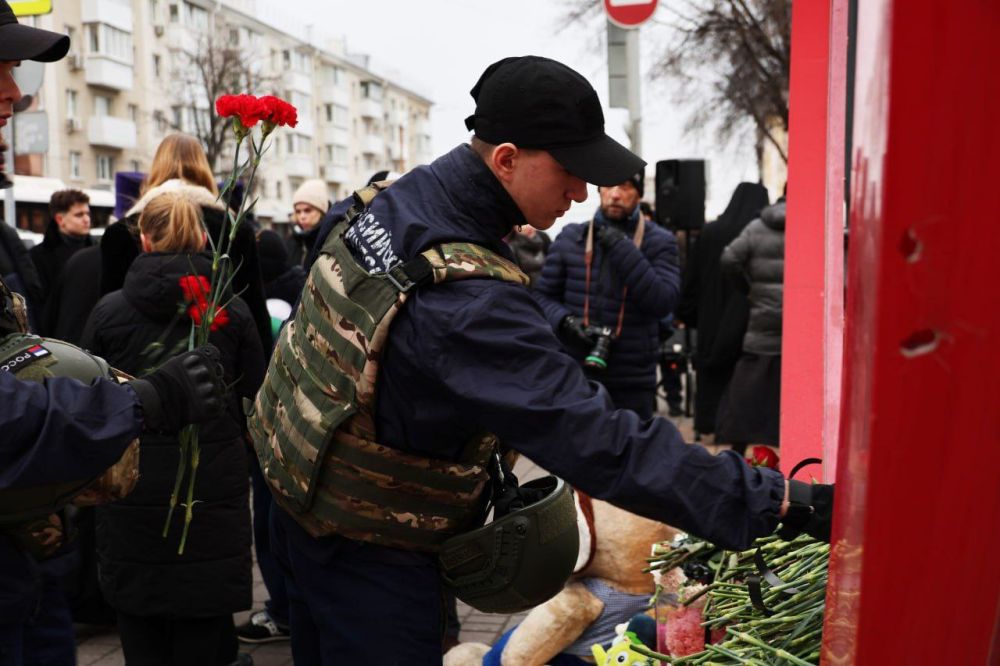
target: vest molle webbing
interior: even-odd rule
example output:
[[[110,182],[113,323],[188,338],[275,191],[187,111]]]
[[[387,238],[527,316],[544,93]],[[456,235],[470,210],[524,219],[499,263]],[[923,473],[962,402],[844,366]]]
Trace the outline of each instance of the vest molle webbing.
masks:
[[[478,245],[453,242],[434,247],[386,274],[368,274],[353,257],[342,239],[350,223],[382,187],[374,186],[356,193],[356,205],[331,233],[309,274],[295,318],[282,329],[264,383],[249,411],[249,427],[263,471],[277,500],[312,536],[339,535],[408,549],[434,551],[449,537],[480,525],[488,480],[488,459],[498,444],[492,434],[473,438],[460,461],[438,460],[404,453],[375,441],[374,395],[380,357],[393,319],[403,305],[410,289],[420,284],[472,278],[487,278],[527,284],[528,279],[513,263]]]

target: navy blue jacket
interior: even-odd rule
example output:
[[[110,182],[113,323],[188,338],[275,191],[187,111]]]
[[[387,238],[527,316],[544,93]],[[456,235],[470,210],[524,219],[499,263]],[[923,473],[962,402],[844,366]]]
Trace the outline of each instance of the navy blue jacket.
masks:
[[[141,429],[141,416],[138,400],[132,390],[101,379],[89,387],[73,379],[51,378],[42,383],[16,380],[10,373],[0,371],[0,432],[4,433],[0,441],[0,489],[19,488],[70,481],[84,477],[96,477],[118,460],[129,443],[138,436]],[[35,563],[30,557],[15,549],[7,537],[0,535],[0,623],[20,621],[30,609],[36,573]]]
[[[744,547],[775,528],[784,491],[783,477],[775,471],[751,468],[735,453],[713,456],[698,446],[687,445],[671,422],[658,417],[642,423],[632,411],[613,409],[606,390],[586,380],[578,363],[565,353],[531,292],[521,285],[488,279],[470,279],[416,288],[394,321],[380,368],[376,408],[377,438],[385,444],[441,459],[457,459],[470,436],[485,431],[496,433],[502,442],[589,494],[645,516],[667,522],[728,547]],[[525,219],[511,198],[476,154],[463,144],[427,166],[416,168],[376,197],[369,210],[356,221],[346,237],[362,264],[375,271],[412,257],[432,245],[450,240],[478,243],[510,259],[510,251],[502,239]],[[294,539],[303,547],[322,551],[325,541],[333,553],[338,546],[334,537],[327,540]]]
[[[680,275],[677,243],[672,233],[653,223],[646,223],[641,247],[637,248],[631,240],[637,222],[627,220],[614,225],[627,234],[628,238],[617,242],[607,251],[595,241],[591,272],[589,322],[616,328],[622,301],[623,289],[628,287],[621,335],[612,344],[608,364],[600,379],[607,387],[655,390],[657,361],[660,347],[659,322],[675,311],[680,291]],[[589,222],[566,225],[551,247],[534,293],[552,329],[558,331],[560,322],[568,315],[583,316],[586,288],[585,244]],[[568,340],[567,351],[581,362],[590,350]]]

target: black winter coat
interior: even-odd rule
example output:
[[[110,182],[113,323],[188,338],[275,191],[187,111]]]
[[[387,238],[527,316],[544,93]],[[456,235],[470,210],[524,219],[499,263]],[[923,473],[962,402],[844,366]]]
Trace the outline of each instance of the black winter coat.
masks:
[[[127,213],[125,218],[107,228],[101,240],[102,263],[100,281],[102,295],[122,288],[130,265],[141,252],[138,228],[138,219],[146,203],[158,194],[167,191],[180,192],[202,208],[204,224],[215,243],[219,240],[225,220],[222,205],[213,194],[204,188],[188,184],[178,180],[169,180],[145,193]],[[255,235],[249,224],[243,224],[237,233],[230,253],[236,268],[232,286],[249,307],[256,328],[260,336],[262,349],[271,349],[271,326],[265,300]]]
[[[35,320],[40,326],[39,334],[52,336],[54,331],[47,329],[46,322],[57,320],[58,312],[46,312],[50,305],[50,297],[66,264],[75,253],[96,243],[89,235],[78,240],[69,238],[61,233],[55,220],[50,220],[41,243],[31,248],[29,252],[36,268],[42,289],[43,299],[40,310],[42,315]]]
[[[184,511],[178,506],[167,540],[161,536],[178,462],[178,437],[148,432],[141,437],[140,478],[134,491],[123,501],[98,509],[97,539],[102,592],[113,607],[127,613],[144,616],[202,617],[222,615],[249,608],[252,602],[251,555],[251,526],[248,499],[248,460],[241,397],[253,397],[263,378],[263,354],[247,305],[237,297],[227,307],[230,322],[209,337],[220,350],[227,383],[235,383],[226,414],[200,428],[200,461],[194,495],[197,501],[184,555],[176,555]],[[140,375],[155,362],[145,353],[151,344],[162,339],[165,349],[183,348],[191,321],[177,312],[183,300],[179,279],[190,272],[189,260],[200,274],[210,276],[210,260],[206,255],[142,254],[131,265],[123,289],[102,297],[87,323],[83,345],[125,372]]]
[[[624,288],[628,287],[621,336],[612,343],[607,368],[599,380],[609,388],[655,389],[660,320],[674,312],[679,298],[680,274],[677,243],[672,233],[652,223],[624,221],[620,226],[629,238],[615,244],[609,252],[595,242],[590,289],[590,323],[616,328]],[[586,271],[584,254],[588,223],[566,225],[551,246],[541,276],[533,291],[553,329],[558,331],[561,320],[568,315],[582,316],[586,289]],[[641,248],[636,248],[631,239],[637,223],[645,224],[645,233]],[[581,362],[590,350],[572,343],[566,349]]]
[[[80,343],[85,325],[90,313],[101,297],[99,281],[95,278],[100,273],[101,261],[100,248],[95,245],[84,249],[74,254],[66,263],[49,295],[44,315],[43,328],[50,337],[76,344]]]
[[[743,339],[743,351],[763,355],[781,355],[783,312],[783,283],[785,216],[785,200],[780,200],[775,204],[764,209],[759,218],[751,222],[724,250],[721,259],[722,272],[736,279],[743,278],[749,285],[750,314],[747,329]]]
[[[684,273],[681,301],[676,316],[688,327],[697,329],[697,341],[692,360],[698,372],[698,382],[695,397],[695,429],[701,433],[713,433],[719,401],[741,351],[749,308],[745,297],[730,280],[723,278],[720,261],[723,250],[768,203],[767,189],[758,184],[739,183],[725,211],[714,221],[703,228],[690,254]]]
[[[37,307],[43,300],[42,288],[37,271],[28,250],[24,245],[14,228],[0,219],[0,275],[11,290],[21,293],[27,299],[29,308]]]

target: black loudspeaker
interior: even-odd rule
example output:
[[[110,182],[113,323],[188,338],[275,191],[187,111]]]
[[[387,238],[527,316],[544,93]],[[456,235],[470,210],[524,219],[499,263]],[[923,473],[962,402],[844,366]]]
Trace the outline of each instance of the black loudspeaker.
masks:
[[[656,221],[660,225],[673,230],[698,230],[703,226],[705,214],[706,180],[704,160],[673,160],[658,161],[656,165],[656,182],[655,199]]]

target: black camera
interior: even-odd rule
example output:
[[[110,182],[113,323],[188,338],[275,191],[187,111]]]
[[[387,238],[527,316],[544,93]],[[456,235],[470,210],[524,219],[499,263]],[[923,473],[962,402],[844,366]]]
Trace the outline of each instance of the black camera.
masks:
[[[587,335],[591,337],[594,341],[592,349],[587,355],[584,360],[584,366],[589,369],[597,371],[604,371],[607,367],[612,342],[614,339],[614,333],[613,329],[607,326],[589,326],[586,330]]]

